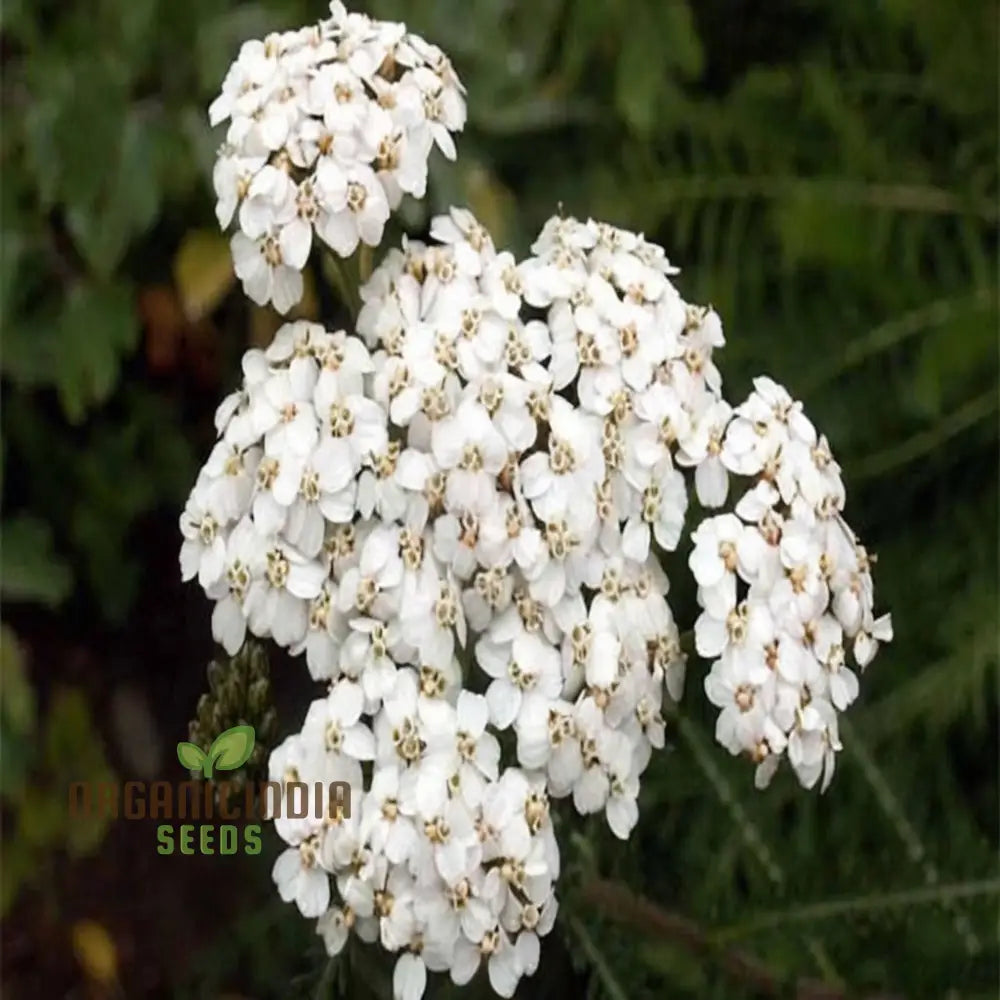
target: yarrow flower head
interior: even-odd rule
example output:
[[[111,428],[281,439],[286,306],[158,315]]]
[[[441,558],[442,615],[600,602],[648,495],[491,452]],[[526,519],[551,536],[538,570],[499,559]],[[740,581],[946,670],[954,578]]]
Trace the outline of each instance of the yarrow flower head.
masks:
[[[181,514],[180,569],[213,599],[212,635],[234,656],[250,633],[301,656],[322,691],[268,763],[272,782],[351,786],[348,802],[326,795],[306,818],[274,818],[286,847],[272,868],[279,895],[313,920],[329,954],[338,955],[352,932],[394,954],[395,1000],[420,1000],[430,970],[464,985],[482,966],[496,994],[509,998],[539,962],[540,941],[555,925],[561,858],[551,815],[556,807],[602,816],[615,836],[627,840],[638,820],[641,777],[665,739],[665,713],[682,698],[688,662],[667,596],[685,531],[694,542],[687,561],[701,611],[693,630],[721,745],[756,762],[755,784],[764,787],[785,757],[803,786],[828,786],[839,749],[838,716],[859,696],[859,676],[893,632],[889,615],[876,616],[870,555],[844,520],[845,488],[829,445],[783,386],[763,376],[735,409],[724,397],[717,357],[726,340],[716,311],[684,301],[665,251],[640,235],[601,222],[556,216],[545,224],[525,261],[498,247],[470,211],[456,207],[431,221],[429,242],[404,239],[364,282],[354,331],[303,321],[284,324],[268,347],[244,354],[242,383],[216,410],[218,438]],[[209,111],[212,126],[229,123],[213,172],[218,223],[229,230],[235,270],[249,299],[285,314],[303,297],[303,269],[317,242],[341,259],[381,243],[389,217],[405,196],[424,197],[433,147],[455,159],[454,135],[466,124],[464,90],[444,52],[398,25],[351,13],[334,0],[329,17],[313,26],[244,43]]]
[[[224,230],[237,223],[231,247],[237,275],[251,300],[285,313],[302,298],[302,272],[316,238],[342,258],[350,256],[360,243],[374,247],[381,242],[386,222],[406,194],[422,199],[426,189],[428,157],[435,146],[452,160],[456,153],[452,134],[463,129],[466,116],[464,90],[447,57],[438,48],[407,32],[404,25],[351,14],[336,0],[330,6],[330,17],[315,25],[244,43],[209,111],[211,124],[230,123],[213,171],[217,219]]]
[[[881,643],[893,638],[890,615],[875,616],[871,568],[874,561],[842,516],[846,490],[829,446],[785,388],[768,377],[759,377],[750,396],[736,408],[725,431],[719,459],[728,471],[754,479],[732,512],[711,517],[696,527],[690,561],[703,611],[694,627],[698,654],[714,661],[704,687],[711,702],[721,709],[715,735],[733,754],[744,753],[756,762],[756,785],[764,787],[785,755],[803,785],[810,788],[820,781],[824,790],[832,778],[840,743],[836,716],[855,700],[860,690],[856,672],[866,669]]]
[[[762,786],[785,755],[803,784],[828,783],[838,748],[837,716],[859,693],[847,651],[860,671],[891,633],[890,619],[874,617],[870,558],[842,519],[844,488],[828,445],[783,388],[767,378],[735,410],[725,401],[715,357],[725,340],[717,313],[683,301],[663,250],[635,234],[597,222],[554,217],[521,263],[499,248],[468,210],[454,209],[431,225],[432,243],[409,240],[389,251],[362,290],[356,334],[303,321],[283,325],[270,347],[245,354],[243,384],[217,410],[219,439],[184,509],[181,568],[216,601],[212,633],[233,654],[250,631],[304,656],[311,676],[327,688],[307,712],[303,728],[271,755],[275,781],[349,780],[356,791],[350,812],[331,802],[324,815],[276,824],[288,846],[273,868],[280,894],[313,919],[331,955],[340,952],[351,931],[395,954],[394,996],[419,999],[432,970],[463,984],[483,965],[495,993],[508,998],[538,964],[539,942],[556,920],[560,854],[551,818],[555,804],[603,816],[616,837],[627,839],[638,819],[641,777],[665,737],[664,710],[682,697],[687,662],[667,596],[666,570],[687,526],[692,496],[704,510],[724,508],[734,480],[747,486],[732,510],[712,514],[695,528],[689,564],[703,612],[695,625],[695,648],[712,663],[704,688],[720,712],[716,735],[728,750],[754,758]],[[384,35],[354,17],[338,20],[337,72],[382,65]]]

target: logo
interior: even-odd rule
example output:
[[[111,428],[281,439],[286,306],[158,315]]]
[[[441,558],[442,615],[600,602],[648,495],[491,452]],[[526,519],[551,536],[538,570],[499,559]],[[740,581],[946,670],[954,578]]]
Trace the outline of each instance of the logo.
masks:
[[[255,729],[249,725],[237,725],[219,734],[207,751],[188,741],[177,743],[177,758],[184,768],[199,775],[198,780],[171,781],[74,782],[69,785],[69,814],[73,818],[97,814],[115,819],[160,821],[156,831],[158,853],[168,855],[175,853],[212,855],[259,854],[261,850],[260,821],[287,818],[337,821],[351,816],[351,787],[346,781],[315,782],[311,786],[292,773],[284,781],[242,782],[215,779],[216,772],[235,772],[249,761],[255,746]]]
[[[182,741],[177,744],[177,756],[182,766],[192,771],[201,771],[205,780],[212,780],[214,769],[230,771],[242,767],[249,759],[253,751],[255,740],[255,732],[253,727],[248,725],[239,725],[224,731],[213,742],[207,754],[194,744]]]
[[[191,771],[200,772],[205,783],[206,795],[214,798],[217,789],[221,816],[228,819],[231,815],[228,805],[231,790],[227,782],[217,786],[212,782],[214,771],[234,771],[246,764],[253,752],[255,741],[254,727],[247,725],[238,725],[222,732],[212,743],[207,753],[193,743],[182,741],[177,744],[177,756],[181,765]],[[225,855],[235,854],[240,843],[239,829],[233,824],[223,824],[217,827],[211,824],[183,824],[176,831],[172,824],[164,823],[157,828],[158,854],[174,854],[176,834],[181,854],[194,854],[196,846],[199,854],[216,854],[216,833],[218,836],[218,853]],[[260,826],[255,824],[242,827],[244,853],[257,855],[260,851]],[[197,845],[194,839],[197,828]]]

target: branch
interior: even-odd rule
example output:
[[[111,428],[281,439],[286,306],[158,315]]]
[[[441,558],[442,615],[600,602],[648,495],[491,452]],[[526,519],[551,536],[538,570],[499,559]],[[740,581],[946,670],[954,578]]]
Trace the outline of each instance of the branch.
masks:
[[[712,939],[718,944],[740,936],[797,922],[828,919],[864,912],[897,908],[901,909],[918,905],[939,905],[947,910],[955,900],[1000,895],[1000,877],[954,883],[937,883],[919,887],[891,892],[880,892],[864,896],[818,902],[804,905],[796,909],[759,914],[746,923],[716,933]]]
[[[920,869],[931,898],[941,902],[952,918],[956,932],[962,940],[968,954],[975,955],[981,951],[981,945],[964,910],[955,904],[954,899],[967,893],[969,884],[947,887],[940,885],[937,867],[928,857],[928,852],[886,778],[868,751],[862,738],[847,718],[842,718],[840,728],[850,753],[855,757],[881,808],[906,849],[909,860]],[[850,905],[857,911],[866,900],[848,900],[816,905],[805,909],[821,913],[846,909]],[[885,906],[887,900],[900,897],[907,898],[909,903],[921,901],[921,889],[902,893],[884,894],[875,897],[876,905]],[[971,884],[978,891],[989,891],[991,880]],[[998,880],[992,880],[992,891],[996,891]]]
[[[609,879],[597,878],[585,883],[581,891],[581,898],[591,905],[603,916],[645,934],[667,940],[679,945],[692,954],[715,960],[726,974],[763,996],[776,997],[790,995],[797,1000],[846,1000],[851,995],[840,986],[803,977],[790,982],[758,959],[744,951],[717,944],[711,935],[690,919],[664,910],[620,884]],[[899,1000],[887,994],[867,996],[864,1000]]]
[[[581,947],[598,976],[611,1000],[627,1000],[627,996],[608,966],[606,961],[581,920],[575,916],[570,916],[568,920],[571,931],[576,935]]]
[[[992,389],[966,403],[934,426],[916,434],[900,443],[863,457],[852,463],[852,480],[858,482],[876,477],[906,465],[934,451],[949,440],[988,417],[995,411],[998,405],[996,390]]]
[[[997,207],[991,200],[974,197],[965,197],[955,192],[931,186],[899,183],[875,183],[819,177],[722,175],[714,177],[678,177],[666,179],[650,187],[646,196],[659,206],[679,200],[753,200],[784,201],[791,197],[820,200],[839,204],[921,214],[971,216],[990,222],[997,219]]]
[[[341,303],[351,316],[355,321],[360,311],[360,296],[356,282],[345,266],[345,261],[332,252],[323,255],[323,262],[325,273],[331,280],[338,294]]]
[[[868,333],[848,342],[838,357],[827,364],[802,386],[801,393],[804,399],[820,388],[880,353],[894,348],[907,339],[933,327],[944,325],[964,310],[983,310],[991,307],[995,298],[995,289],[981,288],[970,295],[960,298],[939,300],[896,317],[872,329]]]

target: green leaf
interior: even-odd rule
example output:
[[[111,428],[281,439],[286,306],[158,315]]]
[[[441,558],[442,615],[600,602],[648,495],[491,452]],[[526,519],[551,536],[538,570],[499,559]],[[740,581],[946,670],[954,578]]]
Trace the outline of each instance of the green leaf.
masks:
[[[100,734],[83,691],[74,687],[61,687],[55,691],[44,721],[44,784],[37,789],[40,797],[56,805],[52,815],[38,803],[38,819],[46,818],[56,825],[52,832],[72,856],[83,856],[91,853],[100,845],[111,818],[98,809],[90,816],[70,819],[66,803],[65,789],[70,782],[80,780],[98,783],[114,780],[114,773],[108,762]]]
[[[636,13],[638,22],[625,31],[621,52],[618,59],[615,92],[615,102],[617,109],[630,127],[641,133],[648,133],[654,124],[660,100],[668,81],[666,68],[660,56],[661,41],[656,36],[645,8],[640,8]]]
[[[607,39],[609,32],[617,28],[616,22],[623,9],[610,0],[590,0],[590,2],[574,4],[567,8],[571,19],[561,40],[561,70],[570,86],[574,89],[595,49],[599,48]]]
[[[7,0],[0,8],[0,32],[12,39],[16,39],[23,44],[37,35],[37,29],[35,5],[24,0]]]
[[[964,900],[981,896],[993,897],[1000,896],[1000,878],[992,877],[944,884],[932,883],[894,891],[883,891],[854,897],[833,899],[802,905],[788,910],[757,914],[738,925],[717,932],[715,939],[720,943],[760,933],[774,927],[787,928],[789,924],[793,924],[856,916],[864,911],[919,906],[953,906],[956,900]]]
[[[0,915],[6,916],[10,907],[17,897],[19,890],[33,877],[37,876],[37,860],[28,842],[22,837],[4,840],[4,863],[0,868]]]
[[[53,384],[57,379],[59,347],[58,302],[50,302],[26,316],[15,313],[3,327],[2,350],[0,354],[0,372],[20,386],[28,388]]]
[[[58,844],[67,825],[67,812],[63,798],[51,795],[48,789],[33,786],[29,786],[26,791],[18,813],[19,819],[19,833],[30,846],[37,848],[50,848]]]
[[[39,198],[43,207],[52,207],[58,199],[60,180],[60,161],[55,139],[56,130],[59,125],[59,96],[55,94],[38,94],[26,110],[23,125],[25,136],[26,162],[35,179]],[[86,167],[81,172],[86,173]]]
[[[78,582],[97,600],[103,619],[114,623],[124,621],[141,588],[140,553],[128,540],[138,518],[158,504],[174,507],[182,506],[198,468],[177,404],[138,385],[125,385],[117,395],[114,411],[94,418],[82,433],[68,434],[59,415],[41,407],[32,393],[7,392],[5,437],[9,452],[17,458],[20,480],[30,486],[32,510],[48,522],[65,526],[67,554],[72,551],[73,565],[79,574]],[[53,466],[61,470],[60,477],[51,476]]]
[[[0,255],[0,329],[7,330],[7,317],[12,311],[12,301],[18,291],[18,277],[24,255],[25,238],[17,227],[17,219],[11,219],[10,207],[5,203],[3,207],[3,218],[0,227],[0,245],[3,249]]]
[[[686,2],[672,2],[659,5],[658,14],[661,19],[657,33],[659,38],[668,40],[663,53],[669,65],[676,68],[678,76],[684,79],[695,79],[702,73],[704,62],[704,55],[702,43],[697,31],[690,4]]]
[[[978,386],[983,385],[986,373],[995,373],[997,365],[997,319],[995,294],[985,294],[976,298],[958,302],[946,320],[947,325],[923,341],[913,380],[914,409],[919,409],[921,417],[937,417],[973,394]]]
[[[63,686],[55,691],[44,719],[44,744],[45,766],[54,776],[64,776],[73,780],[89,779],[103,780],[109,770],[102,743],[85,694],[80,688]]]
[[[23,650],[17,636],[8,625],[4,624],[0,626],[0,709],[3,721],[2,732],[20,735],[34,732],[36,718],[36,710],[34,690],[26,674]]]
[[[680,99],[677,80],[697,77],[702,70],[703,55],[688,4],[678,1],[656,5],[636,5],[623,29],[622,45],[617,63],[615,81],[615,105],[629,126],[642,135],[650,133],[654,125],[670,115]]]
[[[185,741],[177,743],[177,755],[181,765],[189,770],[201,770],[208,757],[197,745]]]
[[[705,996],[707,988],[706,964],[703,959],[690,955],[679,946],[669,941],[659,941],[654,944],[649,944],[642,947],[639,954],[644,962],[654,971],[662,977],[669,986],[690,996]]]
[[[157,216],[160,196],[149,128],[141,115],[133,110],[124,120],[117,153],[105,175],[103,187],[95,200],[71,205],[66,214],[67,224],[79,250],[98,277],[106,279],[114,273],[133,237],[143,233]]]
[[[870,267],[870,249],[871,209],[844,205],[823,197],[822,188],[803,185],[789,190],[786,196],[775,205],[775,219],[782,245],[785,261],[790,265],[814,263],[828,267],[836,267],[864,269]]]
[[[35,741],[30,737],[23,736],[4,728],[0,728],[0,796],[7,803],[14,804],[22,802],[28,785],[27,780],[36,759]]]
[[[608,957],[593,938],[580,918],[574,915],[569,917],[569,925],[583,952],[610,1000],[628,1000],[627,995],[617,978]]]
[[[0,793],[7,802],[19,802],[25,789],[25,780],[36,755],[36,713],[35,692],[25,670],[23,651],[15,633],[5,624],[0,627]]]
[[[51,607],[59,605],[69,594],[72,582],[71,574],[65,563],[53,551],[52,531],[48,524],[29,514],[23,514],[2,523],[2,548],[0,552],[0,592],[5,600],[35,602]]]
[[[67,418],[74,423],[79,423],[94,405],[102,403],[109,397],[117,382],[121,357],[135,347],[138,339],[139,325],[131,292],[125,285],[117,283],[103,286],[88,284],[74,288],[64,306],[59,322],[59,353],[57,358],[56,380],[60,400]]]
[[[206,20],[199,25],[196,50],[194,54],[200,85],[206,91],[216,91],[228,67],[237,53],[242,42],[247,38],[262,37],[274,29],[274,15],[265,4],[254,2],[242,4]]]
[[[30,56],[26,72],[33,99],[26,108],[25,121],[29,165],[38,178],[43,202],[47,205],[57,202],[72,206],[92,205],[108,182],[108,154],[114,160],[121,147],[121,138],[128,102],[125,67],[118,58],[96,58],[86,55],[74,61],[56,47],[44,47],[41,52]]]
[[[116,50],[125,54],[130,76],[141,78],[148,69],[152,47],[157,43],[156,23],[158,0],[129,0],[128,4],[116,0],[102,0],[99,15],[101,22],[107,26],[109,38],[114,38]]]
[[[253,750],[255,735],[253,727],[248,725],[240,725],[225,731],[216,738],[209,751],[209,756],[212,760],[215,767],[222,770],[234,770],[242,766],[250,757]]]

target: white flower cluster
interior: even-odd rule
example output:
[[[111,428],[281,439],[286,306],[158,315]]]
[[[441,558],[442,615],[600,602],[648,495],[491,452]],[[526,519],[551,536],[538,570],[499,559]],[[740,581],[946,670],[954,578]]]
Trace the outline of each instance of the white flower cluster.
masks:
[[[768,377],[760,377],[748,399],[737,408],[723,440],[720,461],[738,475],[758,477],[756,483],[739,499],[734,511],[704,520],[693,533],[694,548],[689,559],[703,610],[694,628],[698,654],[715,661],[704,685],[710,701],[721,709],[716,728],[717,740],[734,754],[747,753],[757,764],[755,783],[764,788],[785,752],[801,783],[811,789],[821,777],[824,791],[833,776],[836,752],[840,750],[836,712],[846,709],[859,694],[858,678],[847,663],[848,648],[862,671],[875,656],[879,643],[892,639],[891,616],[874,617],[871,558],[842,517],[845,492],[839,469],[828,445],[786,390]]]
[[[399,954],[394,978],[396,997],[421,997],[429,969],[465,983],[484,960],[495,992],[506,997],[537,967],[539,940],[553,925],[560,860],[550,817],[551,800],[567,798],[581,814],[603,813],[614,835],[627,839],[637,820],[640,777],[664,740],[663,701],[680,699],[686,667],[659,560],[679,544],[689,503],[685,467],[702,508],[725,505],[731,475],[760,477],[732,513],[710,518],[697,529],[691,561],[704,611],[695,629],[699,653],[716,659],[706,688],[722,711],[718,734],[729,749],[756,757],[763,780],[785,750],[803,782],[814,783],[836,748],[835,712],[856,695],[856,679],[843,662],[844,635],[863,665],[889,632],[888,620],[874,620],[867,558],[839,519],[844,493],[828,447],[780,387],[766,379],[735,413],[723,399],[713,352],[725,342],[716,313],[685,303],[669,279],[675,272],[658,246],[610,225],[554,217],[522,263],[497,248],[470,212],[456,209],[432,222],[433,245],[411,241],[389,252],[363,289],[357,336],[301,321],[283,326],[269,349],[245,354],[243,385],[217,411],[219,438],[181,517],[183,576],[196,577],[214,601],[213,634],[233,654],[249,631],[305,656],[311,675],[330,687],[310,708],[303,728],[271,755],[272,780],[352,784],[351,810],[327,801],[316,816],[276,823],[289,847],[273,869],[282,896],[314,918],[331,954],[341,950],[350,930]]]
[[[391,688],[376,710],[357,681],[344,675],[332,685],[328,696],[311,704],[302,732],[286,740],[270,757],[272,781],[305,781],[312,796],[313,782],[348,781],[353,790],[350,810],[327,795],[325,817],[275,820],[278,832],[290,846],[277,859],[272,873],[284,901],[295,901],[303,916],[318,917],[317,928],[331,956],[341,952],[352,930],[362,939],[399,954],[392,979],[397,1000],[420,1000],[429,970],[448,973],[456,985],[468,982],[484,962],[495,993],[512,997],[521,977],[536,970],[541,938],[551,930],[559,907],[552,887],[559,874],[560,857],[550,817],[544,775],[510,766],[500,771],[500,745],[488,729],[488,709],[484,697],[463,689],[456,698],[431,668],[396,670]],[[373,778],[362,794],[362,761],[372,761]],[[372,723],[360,721],[374,711]]]
[[[464,128],[466,113],[463,88],[445,54],[398,23],[375,21],[362,14],[348,14],[340,0],[333,0],[329,18],[316,25],[244,43],[209,111],[212,126],[229,120],[228,132],[213,169],[217,219],[224,230],[236,217],[238,228],[231,241],[235,269],[247,295],[260,306],[271,302],[283,314],[302,298],[303,272],[315,235],[341,257],[349,257],[360,243],[378,246],[391,211],[397,208],[404,194],[424,197],[428,158],[435,144],[449,159],[456,157],[452,133]]]
[[[341,773],[359,789],[358,809],[279,827],[293,847],[274,869],[283,894],[316,917],[332,951],[350,925],[404,954],[397,966],[401,995],[419,994],[427,968],[446,969],[461,983],[485,956],[494,989],[506,997],[537,962],[538,935],[552,927],[559,856],[549,817],[549,799],[569,797],[581,813],[603,812],[614,834],[625,839],[636,822],[639,777],[664,739],[662,699],[681,695],[685,663],[652,541],[673,549],[680,535],[688,495],[670,456],[678,447],[661,398],[674,381],[698,413],[712,405],[711,344],[722,340],[713,314],[686,308],[666,277],[669,267],[653,247],[617,229],[556,220],[545,228],[532,259],[519,266],[466,212],[457,210],[433,223],[437,246],[414,243],[390,254],[363,291],[360,339],[304,322],[285,324],[268,350],[246,353],[243,387],[221,404],[217,419],[220,437],[182,516],[182,570],[216,600],[213,633],[232,653],[250,631],[305,655],[313,677],[331,682],[330,694],[311,708],[305,727],[271,758],[277,777],[324,782]],[[546,307],[546,319],[522,319],[526,302]],[[501,762],[498,736],[509,731],[512,760]],[[632,395],[648,399],[648,420],[633,413]],[[361,761],[373,761],[373,778],[362,793]],[[694,461],[697,435],[686,427],[687,459]],[[330,910],[330,875],[339,894]]]

